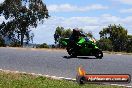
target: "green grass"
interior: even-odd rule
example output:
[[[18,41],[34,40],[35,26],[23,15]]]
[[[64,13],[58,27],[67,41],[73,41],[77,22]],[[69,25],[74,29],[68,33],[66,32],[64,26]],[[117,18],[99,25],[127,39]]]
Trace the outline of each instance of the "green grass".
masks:
[[[75,82],[63,80],[57,80],[53,79],[40,76],[35,76],[27,74],[16,73],[6,72],[0,71],[0,88],[121,88],[123,87],[112,86],[100,85],[90,84],[80,85]]]

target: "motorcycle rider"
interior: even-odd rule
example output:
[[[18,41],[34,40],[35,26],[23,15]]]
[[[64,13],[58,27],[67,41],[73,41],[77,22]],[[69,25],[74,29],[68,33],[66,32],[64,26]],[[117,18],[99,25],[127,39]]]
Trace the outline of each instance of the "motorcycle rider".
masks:
[[[74,50],[78,51],[76,50],[79,50],[80,46],[79,46],[75,43],[78,42],[79,37],[83,36],[84,37],[85,37],[85,33],[84,35],[78,28],[74,28],[76,29],[73,29],[73,32],[69,39],[70,40],[68,45],[70,46],[68,47],[72,47]]]

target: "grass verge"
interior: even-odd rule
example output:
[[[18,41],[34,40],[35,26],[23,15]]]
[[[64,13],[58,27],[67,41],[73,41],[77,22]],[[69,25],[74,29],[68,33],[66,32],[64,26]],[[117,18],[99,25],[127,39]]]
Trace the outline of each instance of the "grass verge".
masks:
[[[9,72],[0,71],[0,88],[122,88],[124,87],[112,86],[104,85],[90,84],[80,85],[74,82],[65,80],[56,80],[51,78],[47,78],[42,76],[36,76],[28,74],[17,73]]]

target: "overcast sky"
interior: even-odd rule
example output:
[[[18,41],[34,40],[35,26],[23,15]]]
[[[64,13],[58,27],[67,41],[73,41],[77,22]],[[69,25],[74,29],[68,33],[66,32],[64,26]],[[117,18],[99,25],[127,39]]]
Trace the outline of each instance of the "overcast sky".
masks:
[[[99,39],[99,31],[103,29],[102,28],[107,26],[110,24],[120,24],[127,29],[129,34],[132,34],[132,0],[44,0],[42,1],[46,4],[49,11],[49,13],[51,17],[42,24],[39,24],[37,28],[33,30],[34,34],[35,34],[34,43],[44,43],[53,44],[54,42],[53,35],[56,27],[58,26],[62,26],[65,28],[72,28],[72,29],[77,27],[79,28],[83,28],[85,32],[92,32],[92,33],[96,39]],[[1,15],[0,20],[1,23],[3,19],[4,19]],[[4,1],[2,0],[0,0],[0,3]]]

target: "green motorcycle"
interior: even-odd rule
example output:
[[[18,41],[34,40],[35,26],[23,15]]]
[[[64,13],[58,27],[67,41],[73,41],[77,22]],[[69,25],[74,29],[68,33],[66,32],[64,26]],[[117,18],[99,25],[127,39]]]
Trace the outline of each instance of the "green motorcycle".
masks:
[[[100,58],[100,60],[103,56],[103,53],[97,46],[94,42],[89,40],[85,37],[80,37],[76,43],[76,47],[75,44],[70,44],[69,41],[70,41],[69,38],[60,38],[59,43],[60,44],[65,47],[66,47],[66,49],[68,53],[71,57],[84,56],[95,56],[96,58]]]

